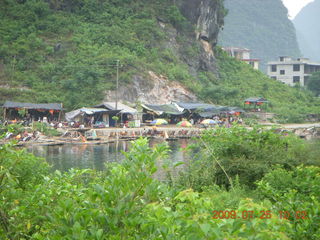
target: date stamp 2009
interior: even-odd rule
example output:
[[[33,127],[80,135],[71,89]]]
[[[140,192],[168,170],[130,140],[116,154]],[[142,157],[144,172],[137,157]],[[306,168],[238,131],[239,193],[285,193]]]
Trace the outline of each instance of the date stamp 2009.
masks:
[[[225,210],[227,211],[219,211],[216,210],[212,211],[213,215],[212,219],[244,219],[244,220],[257,218],[264,219],[270,219],[275,213],[271,212],[270,210],[257,212],[246,210],[240,211],[230,210],[232,211]],[[280,211],[275,215],[277,216],[281,219],[293,219],[291,218],[298,219],[308,219],[307,212],[308,211],[297,211],[293,213],[291,213],[288,211]]]

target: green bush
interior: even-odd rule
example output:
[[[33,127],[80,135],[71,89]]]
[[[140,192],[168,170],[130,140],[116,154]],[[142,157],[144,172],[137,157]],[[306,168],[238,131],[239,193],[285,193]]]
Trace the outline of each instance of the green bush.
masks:
[[[320,177],[320,167],[305,167],[301,166],[289,171],[282,169],[276,169],[265,176],[257,183],[258,187],[258,191],[262,194],[263,198],[268,199],[272,202],[273,206],[276,211],[281,211],[283,215],[289,219],[293,226],[294,232],[291,233],[293,239],[306,239],[315,240],[320,238],[320,189],[319,185]]]
[[[0,125],[0,137],[1,139],[1,135],[6,134],[8,132],[10,132],[14,134],[14,135],[24,132],[25,129],[23,125],[21,124],[11,124],[4,126],[5,125]]]
[[[193,188],[199,190],[205,186],[216,185],[230,187],[235,176],[239,176],[240,183],[253,188],[255,187],[254,183],[274,168],[277,164],[287,169],[291,169],[300,164],[309,162],[308,158],[310,155],[307,145],[300,139],[290,133],[281,134],[272,129],[268,130],[256,126],[251,130],[241,126],[234,125],[230,128],[218,128],[205,131],[197,142],[192,148],[195,153],[193,160],[187,166],[186,171],[182,172],[180,181],[178,182],[184,186]]]
[[[60,132],[53,128],[49,126],[48,125],[48,124],[40,122],[35,122],[31,125],[33,125],[33,131],[38,131],[44,134],[44,135],[52,137],[53,136],[60,136],[61,134]]]

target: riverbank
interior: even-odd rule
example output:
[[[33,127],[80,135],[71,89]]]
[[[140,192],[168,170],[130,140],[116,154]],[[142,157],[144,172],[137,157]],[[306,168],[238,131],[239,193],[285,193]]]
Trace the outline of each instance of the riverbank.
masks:
[[[21,141],[17,143],[18,146],[43,145],[54,145],[73,144],[77,145],[82,144],[103,144],[110,143],[118,141],[127,141],[134,140],[140,137],[143,137],[155,139],[161,139],[169,141],[173,140],[189,138],[198,137],[205,128],[193,127],[186,128],[182,127],[171,126],[161,127],[125,128],[120,128],[84,129],[75,129],[71,128],[65,129],[59,129],[63,136],[55,137],[48,137],[42,134],[38,139],[25,142]]]
[[[62,133],[62,136],[54,137],[49,137],[41,134],[37,139],[32,139],[28,141],[20,141],[16,144],[19,146],[42,145],[52,145],[75,144],[102,144],[111,143],[117,141],[125,141],[134,140],[140,137],[142,137],[167,140],[167,141],[187,138],[198,137],[201,133],[203,131],[210,128],[198,127],[181,127],[166,125],[168,126],[162,126],[152,127],[148,126],[139,128],[107,128],[93,129],[87,128],[83,129],[75,128],[62,128],[57,130]],[[315,138],[320,138],[320,123],[294,124],[276,125],[278,124],[265,123],[264,126],[277,128],[279,132],[284,131],[288,131],[292,132],[301,138],[309,140]],[[0,144],[6,143],[6,140],[2,140]]]

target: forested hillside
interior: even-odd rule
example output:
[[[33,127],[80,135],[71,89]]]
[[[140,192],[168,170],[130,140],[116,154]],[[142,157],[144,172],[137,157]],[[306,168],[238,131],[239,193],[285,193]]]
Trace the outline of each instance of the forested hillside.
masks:
[[[319,16],[320,8],[320,0],[315,0],[303,8],[295,18],[293,22],[297,32],[297,35],[300,48],[303,55],[308,58],[315,61],[320,61],[320,27],[314,24],[320,22],[320,14]]]
[[[265,1],[257,0],[225,0],[225,6],[228,10],[228,14],[225,20],[225,25],[223,30],[219,36],[219,43],[223,46],[231,46],[244,47],[252,50],[252,57],[261,59],[261,70],[266,71],[266,62],[277,59],[280,55],[287,56],[298,57],[300,53],[296,38],[294,26],[287,16],[288,12],[281,0],[269,0]]]
[[[110,100],[108,90],[115,90],[116,60],[120,60],[120,99],[131,102],[140,101],[140,96],[149,94],[149,100],[156,96],[151,94],[155,79],[149,76],[155,76],[166,80],[165,84],[177,82],[200,100],[221,104],[242,106],[244,98],[255,96],[267,97],[271,102],[269,110],[278,113],[281,118],[288,121],[301,121],[307,113],[319,113],[319,100],[313,98],[309,92],[301,89],[289,87],[270,79],[260,72],[253,70],[247,65],[225,56],[218,48],[214,50],[217,41],[219,30],[223,25],[225,12],[222,0],[205,0],[201,1],[191,0],[182,1],[164,0],[141,0],[137,1],[123,0],[26,0],[22,1],[12,0],[2,0],[0,7],[0,39],[1,43],[0,56],[0,103],[7,99],[21,101],[44,102],[63,102],[67,110],[95,104],[105,99]],[[298,54],[297,47],[292,39],[290,26],[284,21],[280,30],[287,33],[284,37],[279,39],[279,44],[265,40],[246,38],[250,41],[257,42],[264,47],[262,52],[276,57],[281,48],[286,53]],[[286,11],[274,1],[268,1],[265,12],[257,23],[271,20],[265,16],[271,9],[282,14]],[[268,29],[257,28],[263,36],[268,35]],[[242,3],[247,5],[246,1],[237,1],[236,5]],[[238,16],[242,19],[247,19],[246,15]],[[164,90],[156,95],[167,94]],[[227,6],[232,2],[226,0]],[[168,100],[185,100],[178,98]],[[232,17],[232,9],[228,12]],[[252,9],[257,5],[251,4]],[[246,36],[253,36],[247,32]]]

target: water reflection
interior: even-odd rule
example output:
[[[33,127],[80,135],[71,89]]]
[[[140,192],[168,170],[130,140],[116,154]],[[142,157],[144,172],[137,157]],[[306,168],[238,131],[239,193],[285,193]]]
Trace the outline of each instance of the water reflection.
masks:
[[[103,171],[105,162],[121,162],[124,158],[122,151],[126,152],[129,151],[131,143],[124,141],[119,141],[119,142],[97,145],[73,145],[69,144],[58,146],[33,146],[27,149],[35,155],[45,158],[50,165],[52,165],[53,170],[66,171],[71,168],[89,168]],[[170,151],[169,156],[169,160],[174,163],[188,160],[188,155],[184,149],[188,146],[191,140],[183,139],[175,141],[169,141],[168,143]],[[150,140],[148,144],[152,147],[161,142],[161,140]]]

